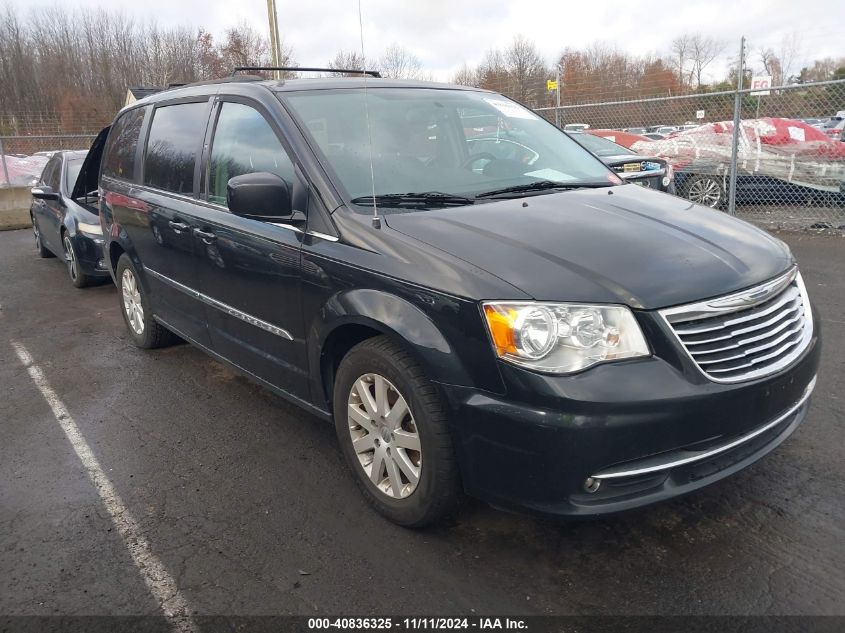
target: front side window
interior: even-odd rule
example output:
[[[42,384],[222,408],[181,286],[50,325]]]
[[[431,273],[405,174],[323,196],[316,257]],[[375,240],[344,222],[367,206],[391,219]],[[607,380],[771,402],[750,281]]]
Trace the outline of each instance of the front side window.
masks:
[[[286,180],[289,186],[293,184],[294,172],[293,164],[273,130],[261,113],[249,106],[237,103],[224,102],[221,107],[216,126],[209,162],[209,201],[226,206],[227,182],[233,177],[249,173],[266,172],[275,174]]]
[[[197,102],[159,107],[155,110],[149,134],[144,165],[144,184],[171,192],[191,195],[194,189],[194,171],[197,157],[205,131],[207,102]]]
[[[410,193],[445,194],[475,201],[508,188],[606,186],[618,182],[601,162],[560,130],[528,109],[495,93],[465,90],[448,90],[424,88],[375,88],[368,89],[366,97],[362,88],[279,93],[281,98],[287,101],[353,201],[388,196]],[[371,184],[370,159],[375,186]]]
[[[144,118],[145,109],[140,107],[129,111],[120,116],[114,124],[109,136],[109,142],[103,162],[103,175],[121,179],[131,180],[134,175],[135,161],[137,145]]]

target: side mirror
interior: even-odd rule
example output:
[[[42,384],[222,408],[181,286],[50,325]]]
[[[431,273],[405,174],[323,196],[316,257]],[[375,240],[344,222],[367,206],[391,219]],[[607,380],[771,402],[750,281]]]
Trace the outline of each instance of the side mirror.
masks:
[[[270,222],[293,223],[305,220],[305,215],[301,212],[292,210],[292,197],[290,185],[278,175],[266,172],[256,172],[233,177],[227,182],[227,206],[232,214],[251,219]]]
[[[31,190],[31,194],[33,198],[43,200],[59,200],[59,195],[57,192],[53,191],[51,187],[47,186],[42,186],[40,187],[33,187]]]

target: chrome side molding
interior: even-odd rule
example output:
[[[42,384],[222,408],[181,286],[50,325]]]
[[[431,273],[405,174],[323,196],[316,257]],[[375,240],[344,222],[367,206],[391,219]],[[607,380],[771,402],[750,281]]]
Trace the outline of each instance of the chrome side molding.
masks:
[[[148,273],[155,278],[188,295],[208,305],[224,312],[249,324],[286,339],[293,341],[293,337],[288,331],[242,311],[216,299],[178,282],[148,267],[144,267],[144,271]]]

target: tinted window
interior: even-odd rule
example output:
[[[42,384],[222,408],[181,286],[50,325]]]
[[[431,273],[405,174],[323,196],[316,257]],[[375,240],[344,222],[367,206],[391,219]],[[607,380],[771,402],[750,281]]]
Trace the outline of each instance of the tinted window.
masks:
[[[109,143],[103,163],[103,175],[129,180],[133,179],[137,145],[143,121],[145,108],[136,108],[121,115],[114,124],[109,135]]]
[[[207,106],[205,102],[160,107],[155,110],[147,144],[147,150],[144,166],[144,183],[148,185],[176,193],[189,194],[193,193],[195,163],[205,130],[206,122],[205,114]]]
[[[230,178],[247,173],[268,172],[278,175],[287,181],[290,186],[293,182],[294,167],[272,128],[258,111],[246,105],[226,102],[222,105],[215,130],[209,169],[209,200],[218,204],[226,205],[227,184]]]
[[[41,178],[43,184],[49,186],[55,191],[59,190],[61,167],[61,160],[60,156],[56,155],[48,161]]]
[[[73,159],[68,162],[66,172],[66,188],[69,193],[72,193],[73,189],[85,159]]]

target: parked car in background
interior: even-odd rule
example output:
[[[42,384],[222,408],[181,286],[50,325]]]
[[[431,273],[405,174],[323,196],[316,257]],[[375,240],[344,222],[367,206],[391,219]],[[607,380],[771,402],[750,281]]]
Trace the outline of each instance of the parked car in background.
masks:
[[[90,173],[100,173],[100,210],[108,265],[118,285],[118,299],[130,339],[141,348],[161,347],[179,336],[326,421],[333,421],[341,452],[363,496],[382,515],[403,526],[420,526],[440,519],[456,508],[464,492],[500,506],[541,514],[579,517],[626,510],[685,494],[735,473],[777,448],[804,420],[820,364],[819,325],[792,254],[783,242],[742,221],[627,183],[571,137],[527,108],[488,90],[421,82],[350,78],[292,79],[283,82],[237,77],[157,93],[120,111],[102,152],[89,152]],[[495,154],[465,131],[491,128],[518,153]],[[319,470],[327,500],[338,491],[329,469]]]
[[[845,150],[840,143],[813,127],[794,119],[765,118],[744,120],[739,138],[736,201],[740,204],[843,205],[840,183],[845,177]],[[733,123],[729,121],[706,125],[662,141],[638,141],[627,145],[639,153],[649,153],[667,159],[674,168],[678,192],[692,201],[713,208],[724,208],[728,202],[728,186]]]
[[[88,285],[97,279],[108,279],[109,273],[103,258],[103,237],[98,215],[96,174],[87,179],[79,177],[87,151],[58,151],[53,152],[43,171],[39,180],[31,190],[32,200],[30,211],[37,254],[43,258],[61,256],[66,263],[69,276],[73,285],[80,288]]]
[[[590,128],[590,124],[576,123],[573,123],[564,125],[563,130],[567,132],[577,132],[585,130]]]
[[[639,155],[629,149],[606,138],[588,133],[579,133],[571,133],[571,137],[610,167],[620,178],[645,187],[674,194],[675,188],[672,168],[664,159]]]
[[[662,140],[666,138],[666,135],[657,133],[655,132],[647,132],[643,134],[640,135],[651,140]]]
[[[845,119],[837,117],[831,117],[818,128],[827,135],[832,138],[838,139],[840,136],[843,122]]]
[[[799,120],[806,124],[817,128],[824,124],[824,120],[817,118],[804,118]]]
[[[654,132],[667,136],[674,133],[678,131],[679,128],[672,126],[662,126],[657,128]]]
[[[644,135],[647,130],[643,127],[632,127],[628,128],[623,128],[623,132],[630,134],[640,135]]]

